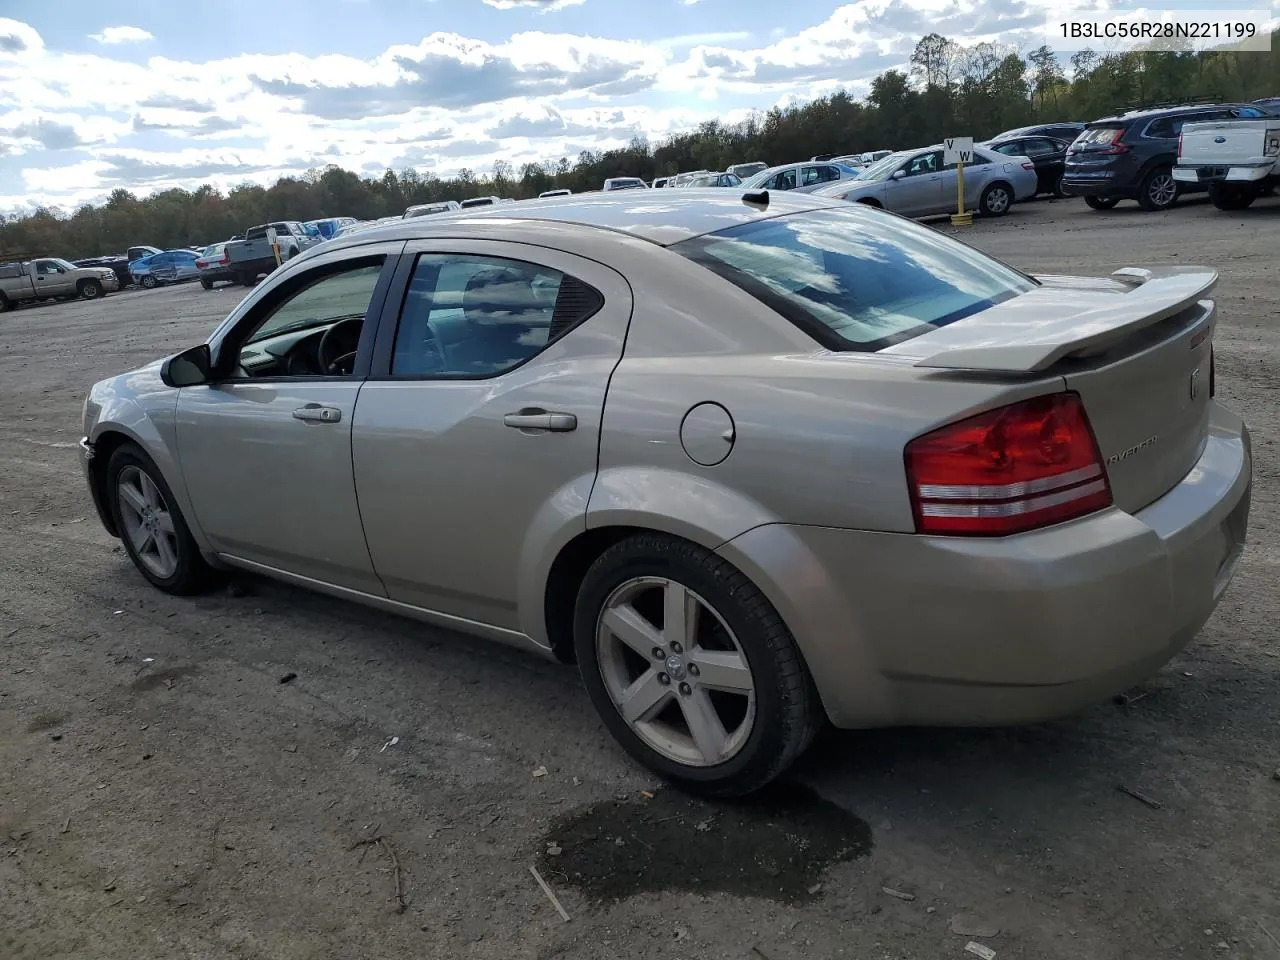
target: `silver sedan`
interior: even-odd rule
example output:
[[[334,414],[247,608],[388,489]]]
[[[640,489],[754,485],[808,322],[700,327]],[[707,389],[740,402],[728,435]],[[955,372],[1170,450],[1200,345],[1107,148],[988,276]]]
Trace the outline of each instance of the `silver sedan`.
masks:
[[[851,183],[842,182],[823,186],[815,191],[819,195],[863,203],[913,217],[935,216],[958,212],[958,187],[956,166],[945,164],[942,144],[931,147],[891,154],[865,170]],[[992,217],[1006,215],[1013,203],[1031,199],[1036,195],[1038,181],[1033,163],[1027,157],[1010,157],[975,145],[973,163],[965,165],[965,209]]]
[[[1242,551],[1250,500],[1251,458],[1247,428],[1213,398],[1214,271],[1196,267],[1121,270],[1109,278],[1031,277],[902,217],[818,198],[721,190],[561,197],[407,221],[333,240],[293,259],[256,288],[202,344],[94,386],[83,409],[87,481],[102,520],[147,581],[175,595],[207,588],[227,568],[251,571],[576,664],[606,727],[639,762],[685,788],[725,796],[759,789],[795,761],[825,718],[840,726],[1020,723],[1068,714],[1145,679],[1195,636],[1225,591]]]

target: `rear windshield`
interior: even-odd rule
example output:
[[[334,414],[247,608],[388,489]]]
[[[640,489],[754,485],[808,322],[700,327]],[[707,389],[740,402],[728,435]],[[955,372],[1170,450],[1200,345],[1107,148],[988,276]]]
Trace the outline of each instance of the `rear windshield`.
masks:
[[[919,336],[1035,288],[1036,281],[968,246],[911,221],[853,205],[846,209],[819,210],[749,223],[672,245],[674,250],[702,264],[788,318],[829,349],[873,351]]]

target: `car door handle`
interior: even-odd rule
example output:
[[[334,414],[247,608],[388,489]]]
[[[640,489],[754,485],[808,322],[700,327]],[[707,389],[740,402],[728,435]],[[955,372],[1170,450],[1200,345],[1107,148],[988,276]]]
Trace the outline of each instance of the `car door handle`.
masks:
[[[293,411],[292,415],[295,419],[312,422],[335,423],[341,421],[342,413],[339,408],[314,404],[308,404]]]
[[[504,425],[518,429],[528,429],[559,432],[567,432],[577,429],[577,419],[575,415],[567,413],[551,412],[540,410],[523,410],[515,413],[510,413],[504,416]]]

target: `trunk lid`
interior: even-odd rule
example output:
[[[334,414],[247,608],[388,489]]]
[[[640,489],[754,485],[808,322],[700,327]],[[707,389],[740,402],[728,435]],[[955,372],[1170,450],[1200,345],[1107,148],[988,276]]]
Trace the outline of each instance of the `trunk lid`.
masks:
[[[1259,163],[1267,159],[1267,144],[1269,139],[1280,139],[1280,118],[1247,120],[1203,122],[1187,124],[1183,127],[1178,161],[1181,166],[1227,166],[1233,164]],[[1275,153],[1271,153],[1271,159],[1275,160]]]
[[[995,375],[1056,374],[1081,397],[1096,436],[1117,506],[1133,513],[1171,490],[1192,468],[1203,450],[1207,429],[1214,304],[1205,298],[1217,281],[1217,273],[1203,266],[1118,270],[1112,279],[1040,277],[1042,286],[982,312],[881,351],[884,355],[911,360],[917,367]]]

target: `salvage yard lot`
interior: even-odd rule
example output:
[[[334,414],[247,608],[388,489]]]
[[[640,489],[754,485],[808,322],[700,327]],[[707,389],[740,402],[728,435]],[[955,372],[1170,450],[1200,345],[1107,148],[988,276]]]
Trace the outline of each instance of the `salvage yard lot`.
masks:
[[[1217,393],[1251,424],[1256,462],[1249,544],[1234,585],[1199,639],[1125,704],[1104,703],[1071,720],[1016,730],[828,732],[785,785],[750,805],[708,805],[673,795],[626,761],[600,726],[573,671],[517,653],[257,579],[196,600],[169,597],[149,588],[95,518],[78,466],[79,410],[89,383],[198,342],[240,299],[242,288],[185,286],[19,310],[0,317],[0,610],[0,959],[497,957],[502,958],[956,958],[976,939],[1006,958],[1280,957],[1280,558],[1276,443],[1280,436],[1280,335],[1274,327],[1280,200],[1267,199],[1236,215],[1196,201],[1159,215],[1127,206],[1097,214],[1078,202],[1034,202],[963,233],[973,244],[1027,271],[1099,274],[1124,265],[1208,263],[1218,269]],[[565,924],[529,873],[536,864],[573,919]]]

